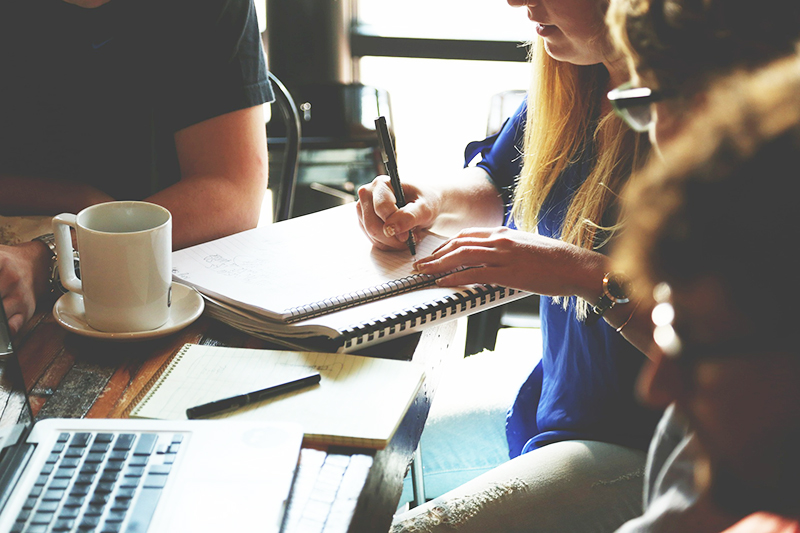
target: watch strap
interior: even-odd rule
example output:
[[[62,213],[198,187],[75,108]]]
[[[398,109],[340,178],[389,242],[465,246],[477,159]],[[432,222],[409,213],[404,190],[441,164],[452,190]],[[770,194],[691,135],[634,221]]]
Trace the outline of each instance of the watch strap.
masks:
[[[51,294],[58,294],[58,286],[61,285],[57,282],[58,272],[58,265],[57,252],[54,235],[52,232],[47,234],[39,235],[33,239],[41,242],[47,246],[51,254],[51,258],[49,266],[48,277],[48,282]]]
[[[51,294],[60,295],[64,294],[69,291],[61,284],[58,266],[58,256],[55,241],[54,233],[48,233],[36,237],[32,240],[37,240],[45,244],[51,252],[51,258],[48,275],[48,280]],[[76,276],[80,276],[79,261],[79,256],[76,250],[72,252],[75,265]]]

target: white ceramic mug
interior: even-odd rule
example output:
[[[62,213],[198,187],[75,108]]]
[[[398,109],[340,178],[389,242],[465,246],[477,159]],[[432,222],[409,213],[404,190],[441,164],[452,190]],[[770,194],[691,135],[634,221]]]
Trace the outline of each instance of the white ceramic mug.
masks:
[[[171,304],[172,226],[171,214],[166,208],[152,203],[135,201],[115,201],[90,206],[76,215],[64,213],[54,217],[53,223],[61,282],[68,290],[83,295],[86,322],[94,329],[106,332],[136,332],[156,329],[167,321]],[[75,228],[80,261],[80,280],[76,275],[73,261],[61,259],[74,257],[70,228]]]

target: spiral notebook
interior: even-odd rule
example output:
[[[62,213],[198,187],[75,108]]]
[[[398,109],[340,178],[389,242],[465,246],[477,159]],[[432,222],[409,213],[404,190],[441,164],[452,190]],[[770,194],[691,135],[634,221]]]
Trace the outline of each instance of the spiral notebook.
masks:
[[[373,247],[359,226],[354,206],[348,204],[176,251],[173,255],[173,276],[176,281],[195,287],[206,299],[206,309],[210,315],[248,333],[294,348],[347,352],[395,337],[415,332],[433,323],[471,314],[528,295],[524,292],[491,285],[477,285],[459,288],[436,287],[435,277],[416,273],[412,267],[413,259],[408,250],[383,251]],[[427,231],[418,236],[417,258],[426,257],[447,239]]]
[[[424,368],[418,363],[346,354],[283,351],[185,344],[168,365],[145,386],[140,396],[133,400],[129,416],[136,418],[186,420],[186,409],[194,406],[288,381],[313,370],[319,372],[321,379],[318,385],[280,395],[213,417],[235,420],[281,421],[301,423],[307,443],[334,444],[381,449],[388,444],[414,399],[424,379]]]

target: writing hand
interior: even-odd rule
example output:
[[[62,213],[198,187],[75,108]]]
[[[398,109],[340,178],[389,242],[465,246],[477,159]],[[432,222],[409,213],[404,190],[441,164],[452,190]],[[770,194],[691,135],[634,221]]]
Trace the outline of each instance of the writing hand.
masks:
[[[396,198],[387,175],[377,177],[370,183],[358,189],[358,218],[362,228],[375,247],[384,250],[407,250],[408,231],[419,228],[429,228],[438,215],[436,195],[428,191],[423,191],[412,184],[402,184],[407,205],[399,210],[396,205]]]

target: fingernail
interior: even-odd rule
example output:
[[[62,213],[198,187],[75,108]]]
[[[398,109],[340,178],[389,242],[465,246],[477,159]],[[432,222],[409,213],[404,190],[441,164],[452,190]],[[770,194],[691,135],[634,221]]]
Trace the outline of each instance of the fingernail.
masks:
[[[384,232],[385,236],[390,237],[394,237],[396,233],[395,227],[390,225],[386,226],[384,226]]]

